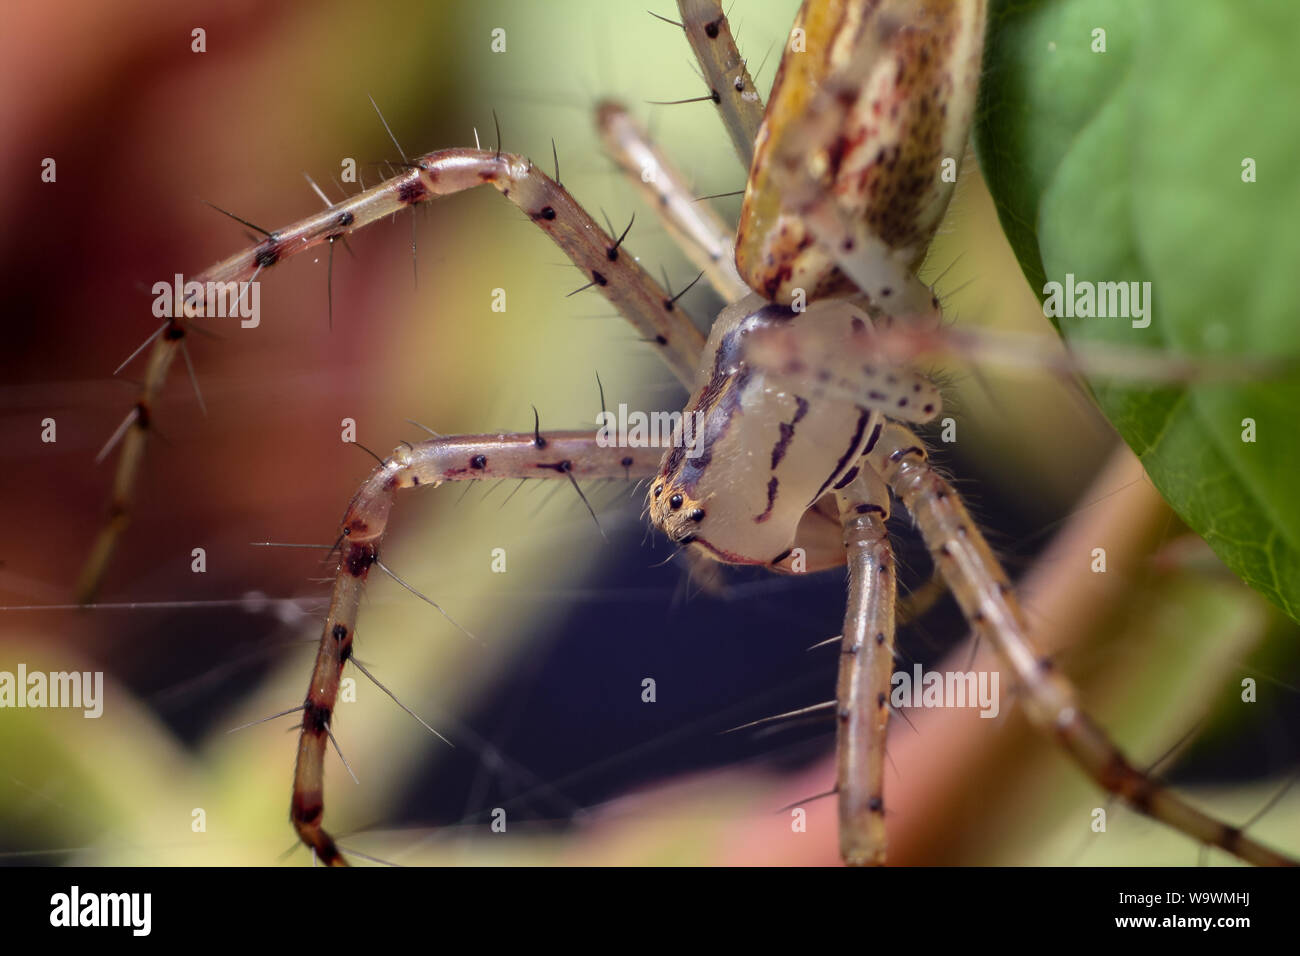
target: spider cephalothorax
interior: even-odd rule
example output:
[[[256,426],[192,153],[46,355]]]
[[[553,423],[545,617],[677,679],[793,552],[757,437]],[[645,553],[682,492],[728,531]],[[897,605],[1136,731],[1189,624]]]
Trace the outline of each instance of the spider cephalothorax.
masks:
[[[772,340],[776,332],[788,347],[815,340],[850,355],[856,340],[870,341],[869,317],[860,299],[826,299],[798,311],[753,294],[725,308],[713,325],[683,421],[700,421],[692,443],[680,439],[665,455],[649,497],[651,520],[672,539],[725,563],[781,566],[797,545],[806,553],[839,552],[837,563],[842,563],[842,549],[797,538],[803,515],[824,496],[845,488],[859,475],[861,457],[882,428],[881,408],[910,421],[928,421],[939,412],[938,390],[915,373],[896,368],[854,366],[853,393],[862,392],[860,402],[827,387],[845,379],[831,364],[802,350],[768,357],[770,366],[754,362],[754,344]],[[805,536],[840,536],[837,524],[815,520],[805,526]]]

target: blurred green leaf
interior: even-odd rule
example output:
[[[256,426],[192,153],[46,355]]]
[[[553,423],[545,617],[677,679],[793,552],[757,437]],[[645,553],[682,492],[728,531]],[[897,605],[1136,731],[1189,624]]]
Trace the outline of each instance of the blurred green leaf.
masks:
[[[1300,60],[1292,47],[1300,31],[1300,6],[1257,0],[1189,5],[1168,0],[1132,4],[1123,0],[994,0],[976,133],[977,151],[1005,231],[1039,299],[1048,280],[1151,281],[1150,326],[1137,329],[1125,318],[1064,318],[1054,321],[1065,339],[1184,355],[1294,358],[1300,355],[1300,325],[1295,319],[1292,271],[1300,260],[1300,184],[1291,165],[1300,154],[1300,130],[1283,91],[1300,89]],[[1091,380],[1098,402],[1172,506],[1244,580],[1300,621],[1300,504],[1295,477],[1300,470],[1300,431],[1295,424],[1300,375],[1265,374],[1248,381],[1157,388]],[[1243,182],[1243,160],[1255,160],[1257,182]],[[1246,418],[1254,421],[1256,441],[1242,441]],[[1099,30],[1105,30],[1105,52],[1094,52]]]

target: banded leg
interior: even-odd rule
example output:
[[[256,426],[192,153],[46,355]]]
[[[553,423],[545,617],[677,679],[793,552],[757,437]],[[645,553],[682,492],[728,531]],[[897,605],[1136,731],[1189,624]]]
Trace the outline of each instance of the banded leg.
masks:
[[[597,125],[605,150],[626,174],[626,181],[636,187],[689,259],[702,270],[715,290],[728,302],[736,301],[751,292],[736,272],[734,257],[734,239],[725,223],[707,200],[696,200],[678,168],[650,139],[645,129],[619,103],[604,101],[597,106]]]
[[[1072,684],[1033,646],[1024,617],[1004,572],[953,488],[930,465],[921,440],[903,426],[889,422],[867,453],[868,461],[914,517],[937,566],[949,582],[963,612],[977,634],[991,642],[1024,689],[1027,717],[1036,728],[1056,738],[1089,777],[1137,811],[1164,823],[1206,845],[1218,847],[1250,863],[1261,865],[1294,865],[1295,861],[1254,841],[1242,831],[1202,813],[1133,766],[1081,708]]]
[[[841,857],[849,865],[883,865],[886,847],[883,792],[885,743],[894,652],[896,581],[894,559],[885,527],[889,512],[889,491],[881,477],[866,469],[844,490],[837,493],[849,572],[848,601],[844,621],[837,691],[837,784]]]
[[[324,211],[267,235],[265,239],[213,266],[191,280],[204,284],[255,281],[264,271],[294,255],[342,238],[368,224],[420,202],[490,183],[525,212],[590,279],[591,284],[650,342],[678,379],[689,388],[704,338],[691,321],[630,254],[625,254],[563,187],[520,155],[476,149],[448,149],[429,153],[415,160],[409,170]],[[122,446],[105,525],[99,534],[77,586],[78,600],[89,601],[97,590],[117,540],[129,521],[129,502],[139,475],[153,407],[192,321],[202,317],[203,299],[189,296],[155,335],[140,396],[121,427]]]
[[[300,838],[326,865],[346,865],[346,861],[323,825],[323,786],[325,749],[344,664],[350,659],[360,602],[371,567],[380,561],[379,552],[396,490],[438,485],[448,481],[512,478],[561,478],[573,481],[607,478],[641,478],[653,475],[659,463],[659,449],[600,446],[592,432],[557,432],[551,433],[446,437],[399,448],[366,479],[350,504],[342,523],[343,544],[331,599],[306,699],[295,769],[290,818]]]
[[[773,326],[751,331],[740,349],[747,367],[758,370],[776,384],[795,390],[807,400],[848,402],[866,408],[877,409],[897,419],[920,424],[935,419],[943,408],[939,390],[928,377],[903,365],[882,359],[881,338],[867,312],[861,312],[848,329],[838,328],[828,322],[801,326]]]
[[[764,115],[763,103],[737,47],[720,0],[677,0],[684,30],[710,89],[710,93],[739,158],[747,170],[753,164],[755,145]]]

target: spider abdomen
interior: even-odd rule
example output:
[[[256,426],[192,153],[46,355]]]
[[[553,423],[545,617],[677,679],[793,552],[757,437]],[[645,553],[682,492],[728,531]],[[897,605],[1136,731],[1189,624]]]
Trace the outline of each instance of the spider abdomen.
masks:
[[[986,9],[982,0],[885,0],[872,4],[832,0],[805,0],[778,73],[758,137],[737,233],[736,260],[740,276],[755,290],[781,303],[858,292],[868,294],[876,304],[924,312],[930,298],[913,278],[947,206],[965,147],[977,85]],[[871,287],[841,271],[833,252],[809,230],[808,205],[828,202],[834,217],[855,224],[874,249]]]

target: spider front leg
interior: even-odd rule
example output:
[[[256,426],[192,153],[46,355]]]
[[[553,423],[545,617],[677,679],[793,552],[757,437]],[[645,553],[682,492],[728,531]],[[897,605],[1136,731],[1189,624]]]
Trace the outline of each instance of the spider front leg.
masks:
[[[719,114],[740,160],[748,168],[753,162],[755,145],[764,115],[763,103],[738,49],[720,0],[678,0],[678,8],[682,18],[681,24],[694,53]]]
[[[268,234],[266,238],[205,270],[192,280],[202,286],[251,283],[284,260],[318,246],[337,241],[367,225],[421,202],[490,184],[515,204],[562,249],[589,281],[649,343],[683,384],[691,384],[704,337],[673,299],[622,246],[622,238],[609,237],[560,183],[545,174],[524,156],[481,149],[443,149],[412,160],[407,171],[315,215]],[[96,594],[117,542],[128,524],[131,495],[138,480],[155,405],[171,365],[184,346],[187,330],[204,313],[201,293],[187,293],[183,302],[175,303],[176,314],[161,325],[139,351],[153,342],[138,399],[104,452],[120,440],[122,447],[105,520],[77,585],[78,600],[86,603]]]
[[[851,865],[882,865],[886,847],[883,792],[885,744],[894,653],[896,575],[893,555],[885,526],[889,513],[889,491],[883,480],[870,469],[862,471],[844,490],[837,493],[849,574],[848,598],[844,620],[837,691],[837,781],[840,851],[844,862]]]
[[[336,844],[322,825],[324,756],[342,671],[351,656],[360,601],[372,566],[386,570],[380,559],[380,545],[386,532],[394,495],[398,489],[438,485],[448,481],[514,478],[566,479],[576,486],[579,480],[611,478],[642,478],[651,475],[660,461],[657,449],[631,448],[601,442],[592,432],[533,433],[443,437],[399,448],[371,473],[353,498],[341,525],[342,546],[330,603],[306,699],[296,763],[290,818],[300,838],[326,865],[347,865]]]
[[[1035,727],[1056,739],[1091,778],[1137,811],[1166,824],[1206,845],[1214,846],[1256,865],[1295,865],[1295,861],[1256,842],[1239,829],[1197,810],[1133,765],[1080,706],[1073,684],[1031,642],[1028,626],[1006,576],[953,487],[932,468],[921,440],[901,424],[888,423],[867,451],[867,461],[915,518],[936,565],[949,583],[963,613],[978,636],[989,640],[1023,687],[1027,717]]]
[[[734,259],[734,239],[729,229],[707,199],[697,199],[674,163],[650,138],[644,127],[631,116],[623,105],[613,101],[603,101],[597,106],[596,122],[606,153],[619,165],[628,183],[638,190],[686,256],[704,272],[710,284],[728,302],[736,301],[752,291],[737,274]]]

